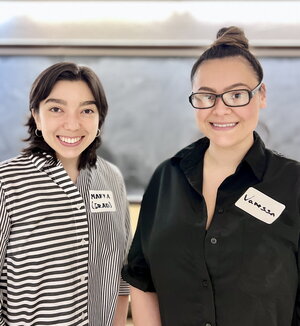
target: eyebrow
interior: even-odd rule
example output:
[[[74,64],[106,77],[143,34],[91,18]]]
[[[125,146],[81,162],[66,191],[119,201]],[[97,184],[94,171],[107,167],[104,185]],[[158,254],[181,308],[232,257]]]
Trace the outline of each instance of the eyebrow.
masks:
[[[88,101],[81,102],[80,105],[80,106],[91,105],[96,105],[96,101],[92,100],[88,100]]]
[[[225,92],[234,88],[239,87],[245,87],[249,88],[249,86],[247,84],[243,83],[237,83],[233,84],[229,86],[224,89]],[[213,89],[209,87],[207,87],[203,86],[205,87],[201,87],[197,90],[200,91],[206,91],[215,93],[217,92]]]
[[[52,98],[48,98],[45,102],[45,104],[48,103],[56,103],[66,105],[67,103],[66,101],[59,99]]]
[[[55,103],[65,105],[67,105],[67,102],[63,100],[54,98],[49,98],[45,101],[45,105],[47,103]],[[86,101],[80,102],[79,106],[92,105],[96,105],[96,101],[92,100],[90,100]]]

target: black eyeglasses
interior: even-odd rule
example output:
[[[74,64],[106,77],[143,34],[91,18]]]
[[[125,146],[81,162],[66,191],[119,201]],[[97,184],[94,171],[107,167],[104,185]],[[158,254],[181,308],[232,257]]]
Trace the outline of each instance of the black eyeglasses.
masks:
[[[217,98],[221,98],[223,102],[226,106],[233,107],[240,107],[245,106],[249,104],[254,95],[260,88],[262,84],[262,80],[253,90],[242,89],[238,89],[225,92],[221,94],[208,93],[204,92],[198,92],[192,93],[189,97],[189,101],[195,109],[208,109],[213,107],[216,103]]]

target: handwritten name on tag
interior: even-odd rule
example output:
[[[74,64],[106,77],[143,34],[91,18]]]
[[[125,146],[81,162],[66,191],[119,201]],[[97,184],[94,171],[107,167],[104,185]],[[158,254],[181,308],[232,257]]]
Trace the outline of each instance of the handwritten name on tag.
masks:
[[[285,208],[285,205],[275,200],[254,188],[250,187],[238,200],[234,205],[250,214],[256,218],[266,223],[270,224],[274,222],[281,214]]]
[[[111,212],[116,211],[116,209],[112,191],[100,190],[91,190],[89,191],[90,195],[90,206],[91,212],[95,213],[104,212]]]

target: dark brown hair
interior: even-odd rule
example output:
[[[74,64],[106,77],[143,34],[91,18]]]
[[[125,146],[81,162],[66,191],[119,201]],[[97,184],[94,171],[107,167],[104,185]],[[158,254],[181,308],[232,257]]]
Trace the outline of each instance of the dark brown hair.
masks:
[[[104,123],[108,108],[106,97],[101,82],[95,73],[89,68],[84,66],[80,66],[70,62],[61,62],[53,65],[41,72],[32,85],[29,98],[29,109],[39,113],[39,108],[40,102],[47,98],[51,92],[54,86],[57,82],[62,80],[73,81],[84,81],[88,86],[94,97],[99,114],[99,121],[98,128],[100,129]],[[34,153],[42,156],[44,153],[49,154],[54,158],[54,162],[57,162],[55,151],[45,142],[43,137],[38,137],[35,133],[37,127],[34,119],[32,113],[26,124],[28,127],[29,137],[24,140],[29,142],[29,146],[22,151],[25,153],[30,154]],[[99,135],[81,154],[79,159],[78,168],[81,169],[87,167],[91,167],[95,165],[97,158],[96,150],[101,145],[101,139]]]
[[[248,40],[245,36],[243,30],[235,26],[221,28],[217,33],[216,40],[198,59],[193,66],[191,72],[191,80],[193,81],[194,76],[199,66],[206,60],[229,57],[237,56],[241,56],[245,58],[250,64],[254,71],[257,76],[258,81],[261,82],[263,78],[263,70],[259,62],[254,55],[250,52]]]

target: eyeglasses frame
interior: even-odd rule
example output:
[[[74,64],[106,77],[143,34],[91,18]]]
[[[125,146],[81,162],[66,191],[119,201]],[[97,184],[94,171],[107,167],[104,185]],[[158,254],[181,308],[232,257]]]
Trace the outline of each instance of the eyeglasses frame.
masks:
[[[221,98],[224,104],[229,107],[242,107],[248,105],[255,94],[261,88],[263,81],[261,81],[254,89],[250,90],[246,89],[242,89],[230,90],[220,94],[218,94],[207,92],[192,92],[192,93],[189,97],[189,101],[193,108],[199,110],[204,110],[209,109],[215,106],[216,104],[217,98]],[[236,106],[232,105],[227,105],[224,100],[223,97],[223,95],[233,91],[247,91],[249,95],[249,101],[245,104]],[[215,100],[213,105],[209,107],[201,108],[195,107],[192,103],[192,96],[196,94],[206,94],[213,95],[215,96]]]

